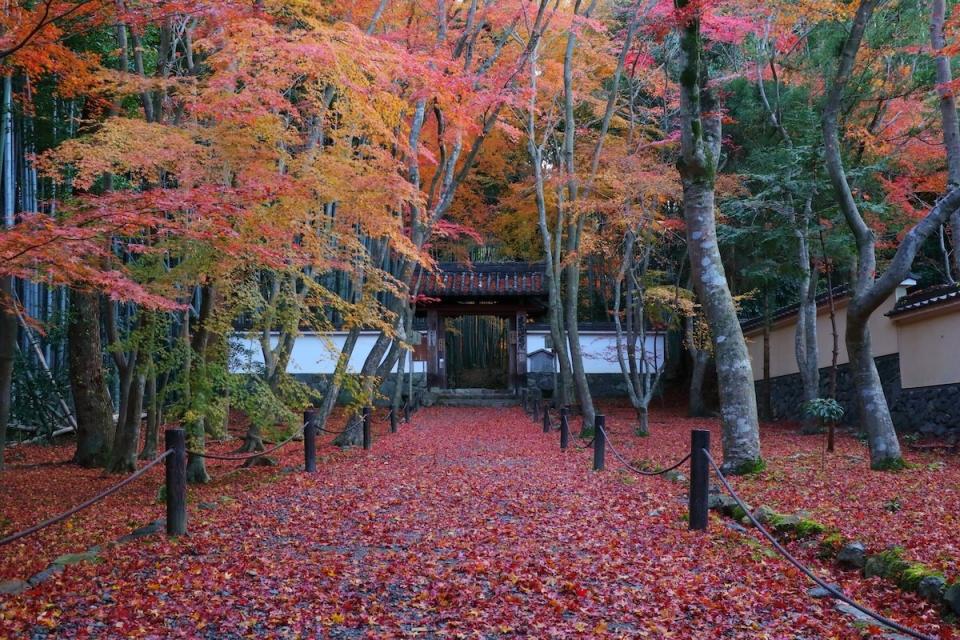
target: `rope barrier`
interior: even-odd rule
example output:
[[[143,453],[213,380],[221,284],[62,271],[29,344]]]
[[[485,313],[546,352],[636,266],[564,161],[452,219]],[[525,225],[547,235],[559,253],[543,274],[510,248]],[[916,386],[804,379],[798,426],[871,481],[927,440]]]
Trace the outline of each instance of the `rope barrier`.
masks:
[[[351,422],[342,430],[329,430],[325,428],[317,427],[317,431],[332,435],[340,435],[345,433],[349,431],[362,423],[362,418],[360,419],[355,419]]]
[[[691,454],[687,454],[684,458],[670,467],[657,471],[646,471],[638,468],[629,463],[617,450],[613,445],[609,436],[603,427],[597,427],[606,439],[608,445],[615,458],[627,469],[639,475],[651,477],[663,475],[680,467],[691,458]]]
[[[207,459],[227,461],[246,461],[255,458],[264,456],[274,452],[287,445],[297,437],[302,434],[306,425],[303,425],[289,437],[284,441],[269,449],[240,456],[232,456],[206,453],[189,450],[187,452],[189,455]]]
[[[594,443],[595,437],[591,438],[589,442],[582,446],[578,445],[574,445],[577,450],[586,450],[592,447],[593,443]]]
[[[709,452],[704,450],[707,459],[714,470],[720,481],[751,522],[770,543],[780,555],[824,590],[832,597],[843,602],[880,623],[899,632],[921,640],[935,640],[934,638],[895,622],[854,601],[835,588],[818,577],[784,548],[767,529],[762,526],[753,515],[744,502],[732,487]]]
[[[106,498],[141,477],[149,470],[163,461],[174,451],[168,450],[123,480],[71,509],[22,531],[0,539],[0,546],[4,546],[65,520],[79,512]]]

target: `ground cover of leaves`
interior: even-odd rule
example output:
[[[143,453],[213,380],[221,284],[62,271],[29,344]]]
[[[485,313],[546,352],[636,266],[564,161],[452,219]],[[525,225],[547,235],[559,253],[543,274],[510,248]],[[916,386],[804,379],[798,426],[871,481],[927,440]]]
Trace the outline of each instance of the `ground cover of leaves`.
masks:
[[[810,599],[804,578],[771,554],[753,533],[738,533],[714,516],[709,534],[687,532],[685,485],[628,475],[610,458],[605,473],[590,472],[590,451],[559,451],[557,433],[545,434],[518,409],[444,409],[425,409],[393,436],[380,419],[373,451],[336,453],[324,446],[317,475],[271,469],[225,473],[191,495],[190,534],[174,541],[159,535],[102,550],[102,562],[76,564],[20,596],[0,597],[0,637],[421,638],[573,637],[674,638],[855,638],[878,631],[856,627],[827,600]],[[863,444],[842,437],[836,454],[820,467],[820,439],[796,436],[788,428],[772,427],[763,431],[768,470],[756,478],[734,480],[746,499],[785,511],[802,507],[875,545],[895,538],[921,559],[926,548],[917,532],[933,528],[931,558],[949,546],[958,506],[956,460],[941,467],[924,457],[921,466],[896,474],[867,473]],[[60,526],[39,541],[2,550],[3,576],[25,578],[24,563],[39,567],[63,551],[79,551],[160,516],[163,508],[154,501],[159,476],[68,527]],[[718,426],[663,410],[655,414],[649,439],[634,436],[629,411],[610,409],[607,426],[615,445],[631,460],[665,465],[687,453],[692,426],[713,428],[715,455],[720,456]],[[850,594],[904,623],[949,638],[952,632],[927,605],[876,580],[866,580],[818,563],[813,549],[793,542],[790,547]],[[51,487],[48,475],[17,468],[2,477],[3,512],[17,529],[61,508],[57,489],[98,489],[70,465]],[[300,451],[294,445],[283,452],[280,468],[297,464]],[[902,508],[894,513],[881,506],[888,492],[901,496]],[[32,449],[26,457],[35,465],[41,453]],[[216,502],[216,508],[198,508],[201,501]]]

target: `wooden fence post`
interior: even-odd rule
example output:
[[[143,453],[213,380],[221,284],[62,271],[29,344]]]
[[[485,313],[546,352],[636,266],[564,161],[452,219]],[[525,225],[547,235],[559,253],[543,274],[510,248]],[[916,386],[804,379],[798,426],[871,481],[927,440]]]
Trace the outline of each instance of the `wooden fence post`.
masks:
[[[168,536],[176,536],[186,534],[187,528],[186,495],[186,472],[187,460],[185,434],[184,429],[168,429],[165,433],[165,445],[167,450],[172,450],[172,454],[168,455],[165,462],[166,498],[166,528]]]
[[[600,414],[595,415],[594,436],[594,471],[600,471],[604,470],[605,460],[606,437],[605,430],[605,416]]]
[[[362,412],[363,420],[363,450],[371,450],[372,446],[371,431],[371,412],[370,407],[364,407]]]
[[[560,412],[560,446],[561,450],[566,450],[569,445],[569,437],[570,435],[568,419],[568,411],[567,407],[561,407]]]
[[[316,472],[316,441],[317,423],[320,409],[311,408],[304,411],[304,448],[305,472]]]
[[[708,525],[709,475],[709,462],[706,454],[710,446],[710,432],[706,430],[692,430],[691,435],[691,457],[689,497],[689,530],[706,530]]]
[[[543,433],[550,433],[551,427],[549,412],[549,403],[545,400],[543,403]]]

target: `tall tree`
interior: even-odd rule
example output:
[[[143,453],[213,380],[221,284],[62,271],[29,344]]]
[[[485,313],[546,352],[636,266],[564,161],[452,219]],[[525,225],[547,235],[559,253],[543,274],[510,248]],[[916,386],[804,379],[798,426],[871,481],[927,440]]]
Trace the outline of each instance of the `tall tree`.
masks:
[[[838,205],[855,239],[857,251],[857,263],[852,285],[852,296],[847,308],[846,343],[862,426],[868,435],[872,468],[879,469],[902,466],[901,451],[872,351],[869,318],[906,277],[922,244],[960,205],[960,189],[954,188],[941,199],[904,235],[886,268],[881,271],[877,258],[877,236],[863,216],[848,180],[842,154],[840,117],[846,93],[867,28],[882,0],[861,0],[858,4],[847,36],[840,50],[836,68],[825,99],[821,121],[826,165]]]
[[[750,359],[726,276],[717,240],[715,202],[716,175],[721,153],[721,109],[714,90],[710,85],[701,26],[703,4],[690,0],[675,0],[674,5],[680,17],[680,100],[681,153],[678,166],[683,188],[683,206],[691,268],[695,286],[712,334],[721,406],[722,439],[725,468],[733,472],[750,470],[759,463],[761,456],[756,400]]]

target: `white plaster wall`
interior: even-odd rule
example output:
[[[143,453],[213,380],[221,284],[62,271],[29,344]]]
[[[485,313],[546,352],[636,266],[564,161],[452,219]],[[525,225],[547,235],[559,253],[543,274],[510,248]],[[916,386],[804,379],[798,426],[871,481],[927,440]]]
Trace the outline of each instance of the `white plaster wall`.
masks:
[[[770,374],[772,378],[799,373],[794,346],[797,319],[795,315],[786,320],[778,322],[771,328],[770,341]],[[887,298],[871,316],[868,325],[870,329],[873,356],[877,357],[897,353],[899,349],[897,331],[893,321],[884,314],[892,310],[901,292],[896,292]],[[827,305],[822,305],[818,309],[817,322],[818,367],[822,369],[832,365],[833,331]],[[756,328],[745,334],[755,381],[763,379],[763,341],[762,328]],[[845,342],[847,300],[837,301],[835,314],[839,339],[838,365],[847,364],[849,360]]]
[[[617,359],[616,344],[616,333],[611,331],[580,331],[580,338],[584,361],[584,369],[587,374],[620,374],[621,370]],[[658,369],[663,367],[664,361],[665,335],[651,333],[646,336],[646,359],[651,365],[655,364]],[[545,348],[548,332],[542,331],[530,331],[527,338],[528,354]]]
[[[291,374],[332,374],[346,338],[346,332],[304,333],[297,338],[287,370]],[[601,332],[581,331],[581,338],[585,371],[589,374],[620,374],[616,353],[616,337],[614,332]],[[256,369],[263,366],[263,359],[258,337],[250,334],[235,333],[230,339],[235,355],[231,363],[231,371],[239,373]],[[359,338],[348,365],[349,372],[355,373],[359,371],[379,334],[375,332],[363,332]],[[646,342],[647,360],[658,367],[663,367],[665,342],[663,334],[648,334]],[[530,331],[527,336],[527,350],[528,354],[545,348],[548,331]],[[413,362],[413,373],[425,373],[425,361]],[[410,372],[412,354],[408,353],[405,371]],[[278,335],[271,335],[271,346],[277,345]]]
[[[346,332],[336,332],[320,334],[311,332],[300,335],[295,342],[291,358],[287,368],[288,374],[334,374],[337,361],[346,339]],[[258,336],[236,333],[230,338],[234,353],[240,354],[231,361],[231,372],[244,372],[263,366],[263,358]],[[348,365],[348,372],[358,373],[368,354],[373,347],[379,334],[378,332],[363,332],[358,339]],[[425,373],[425,362],[414,362],[413,373]],[[412,354],[408,352],[405,372],[410,372]],[[277,346],[278,335],[271,335],[271,346]]]

